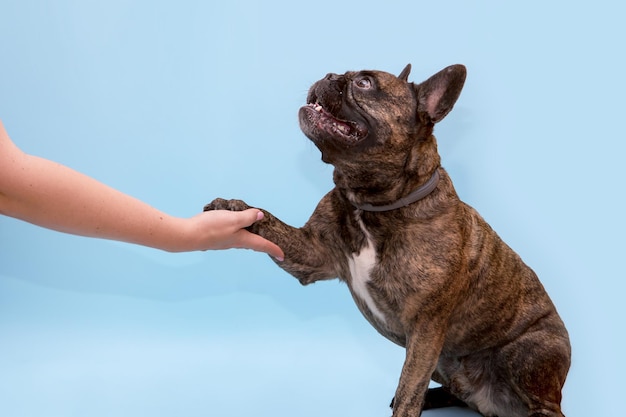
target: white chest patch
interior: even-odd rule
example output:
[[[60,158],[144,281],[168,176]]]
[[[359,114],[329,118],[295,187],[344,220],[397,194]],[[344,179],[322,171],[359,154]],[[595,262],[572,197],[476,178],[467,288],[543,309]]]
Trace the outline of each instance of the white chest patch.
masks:
[[[351,276],[351,286],[354,294],[364,302],[372,313],[379,320],[384,323],[386,321],[384,315],[377,306],[368,290],[367,285],[371,278],[371,271],[376,262],[376,253],[374,245],[369,234],[362,223],[359,221],[361,227],[367,238],[367,245],[361,249],[358,255],[354,253],[348,260],[349,268]]]

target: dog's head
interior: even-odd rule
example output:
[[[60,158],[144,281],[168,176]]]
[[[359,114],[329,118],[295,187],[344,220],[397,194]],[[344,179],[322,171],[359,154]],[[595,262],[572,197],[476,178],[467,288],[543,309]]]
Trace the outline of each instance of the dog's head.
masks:
[[[451,65],[419,84],[407,82],[411,66],[407,66],[398,77],[382,71],[369,71],[347,72],[342,75],[330,74],[315,83],[309,90],[307,104],[300,109],[299,118],[301,129],[321,151],[323,160],[334,165],[337,169],[352,172],[352,176],[368,177],[376,173],[381,175],[381,169],[399,169],[406,165],[406,158],[410,156],[412,147],[431,136],[434,124],[440,121],[449,113],[459,96],[465,80],[466,71],[463,65]],[[387,172],[392,177],[402,174],[399,172]]]

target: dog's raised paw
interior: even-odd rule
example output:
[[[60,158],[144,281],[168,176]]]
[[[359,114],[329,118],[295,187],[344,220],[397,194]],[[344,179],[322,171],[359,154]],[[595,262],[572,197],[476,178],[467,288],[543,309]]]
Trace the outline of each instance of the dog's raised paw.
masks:
[[[242,211],[251,208],[250,206],[243,201],[234,199],[228,200],[220,198],[216,198],[210,203],[205,205],[203,211],[220,210],[238,211]]]

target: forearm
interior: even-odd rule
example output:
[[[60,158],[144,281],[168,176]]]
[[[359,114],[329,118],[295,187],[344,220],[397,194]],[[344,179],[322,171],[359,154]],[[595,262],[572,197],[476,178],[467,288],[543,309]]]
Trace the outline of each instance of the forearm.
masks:
[[[60,164],[16,151],[10,160],[2,162],[15,165],[3,167],[0,201],[0,212],[41,226],[68,233],[86,236],[118,240],[165,249],[177,242],[168,242],[185,232],[178,223],[181,219],[174,218],[132,197],[122,193],[95,180]]]
[[[24,153],[12,143],[0,120],[0,213],[41,226],[59,231],[78,235],[123,241],[175,252],[213,249],[246,248],[267,253],[280,260],[284,255],[282,250],[275,244],[249,232],[245,229],[261,218],[263,214],[257,208],[238,213],[225,211],[201,213],[191,218],[180,218],[168,215],[137,199],[116,190],[89,177],[60,164]]]

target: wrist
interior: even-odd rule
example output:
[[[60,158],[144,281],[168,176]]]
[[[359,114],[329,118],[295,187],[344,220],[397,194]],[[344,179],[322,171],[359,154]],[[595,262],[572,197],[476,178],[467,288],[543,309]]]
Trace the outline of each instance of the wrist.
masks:
[[[163,217],[164,235],[159,248],[165,251],[173,253],[200,250],[200,242],[199,235],[196,224],[190,219],[171,216]]]
[[[122,237],[117,240],[124,240],[144,246],[146,246],[172,253],[185,251],[186,247],[188,246],[187,242],[192,234],[189,230],[189,228],[185,219],[175,217],[164,213],[158,212],[156,216],[152,216],[153,220],[147,224],[143,225],[142,230],[137,230],[136,239]]]

